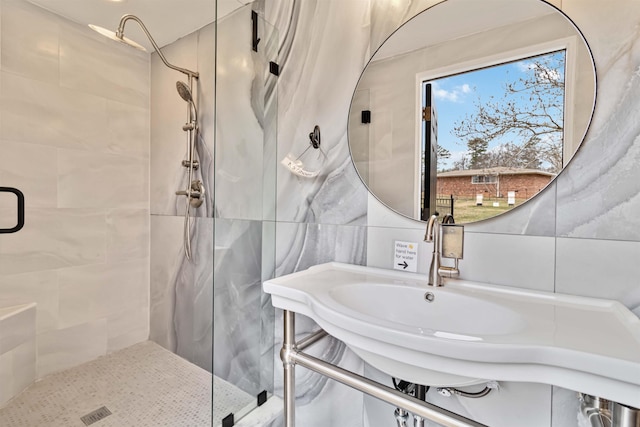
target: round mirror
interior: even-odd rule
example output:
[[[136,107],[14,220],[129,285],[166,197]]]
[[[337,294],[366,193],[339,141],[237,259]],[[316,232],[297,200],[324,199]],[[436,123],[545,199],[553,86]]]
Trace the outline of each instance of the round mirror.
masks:
[[[424,220],[434,213],[453,214],[457,222],[474,222],[509,211],[537,194],[553,180],[576,152],[589,126],[595,104],[595,68],[589,48],[578,29],[561,11],[541,0],[445,0],[413,17],[392,34],[374,54],[361,76],[352,99],[348,125],[348,138],[353,161],[360,176],[372,194],[391,209],[411,218]]]

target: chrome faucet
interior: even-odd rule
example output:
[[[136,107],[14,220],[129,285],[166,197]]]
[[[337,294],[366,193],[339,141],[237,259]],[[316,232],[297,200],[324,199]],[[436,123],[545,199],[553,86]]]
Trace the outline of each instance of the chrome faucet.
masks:
[[[428,280],[428,284],[431,286],[443,286],[443,281],[438,272],[441,260],[440,257],[440,234],[438,218],[438,213],[431,215],[428,221],[424,241],[427,242],[433,242],[433,247],[432,258],[429,271]]]
[[[458,259],[462,257],[462,240],[460,237],[460,242],[459,255],[454,256],[455,262],[455,267],[445,267],[441,265],[441,250],[442,246],[441,239],[442,238],[440,230],[441,226],[438,220],[438,213],[435,213],[429,218],[424,239],[425,242],[433,242],[433,249],[431,262],[428,277],[428,285],[439,287],[444,285],[443,275],[449,277],[457,277],[459,273],[458,266]],[[449,225],[455,223],[453,216],[449,214],[445,214],[442,219],[442,224]]]

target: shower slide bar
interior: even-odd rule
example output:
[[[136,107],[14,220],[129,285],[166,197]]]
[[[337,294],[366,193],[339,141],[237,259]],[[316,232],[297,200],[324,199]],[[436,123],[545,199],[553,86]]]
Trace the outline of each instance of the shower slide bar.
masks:
[[[295,312],[284,310],[284,338],[280,356],[283,362],[284,372],[284,409],[285,427],[295,427],[295,366],[299,365],[398,407],[402,408],[414,414],[438,423],[446,427],[488,427],[485,425],[415,398],[399,391],[306,354],[301,351],[316,342],[328,334],[324,331],[319,331],[306,337],[298,343],[295,342]]]

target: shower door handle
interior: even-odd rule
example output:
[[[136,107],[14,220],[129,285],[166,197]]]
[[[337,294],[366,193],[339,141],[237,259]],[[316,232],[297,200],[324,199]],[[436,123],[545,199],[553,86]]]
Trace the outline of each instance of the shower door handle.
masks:
[[[24,225],[24,213],[25,209],[24,194],[19,190],[15,188],[9,187],[0,187],[0,193],[13,193],[17,198],[17,223],[15,227],[9,228],[0,228],[0,234],[14,233],[22,229]]]

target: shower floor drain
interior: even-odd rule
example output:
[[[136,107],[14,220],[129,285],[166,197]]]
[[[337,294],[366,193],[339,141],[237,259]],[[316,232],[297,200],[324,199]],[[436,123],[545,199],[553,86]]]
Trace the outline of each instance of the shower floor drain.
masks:
[[[112,414],[105,406],[97,409],[88,414],[81,417],[81,421],[87,426],[88,426],[101,420]]]

